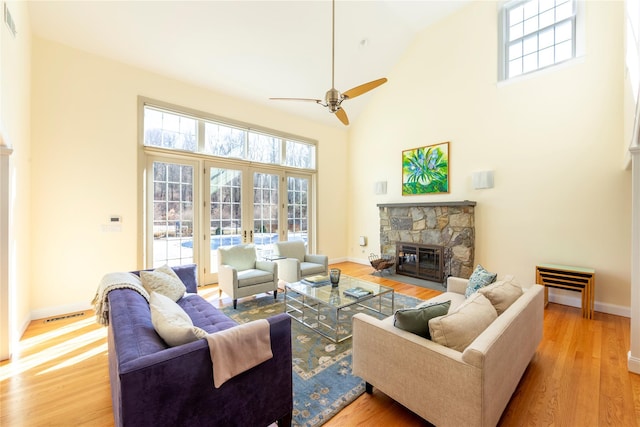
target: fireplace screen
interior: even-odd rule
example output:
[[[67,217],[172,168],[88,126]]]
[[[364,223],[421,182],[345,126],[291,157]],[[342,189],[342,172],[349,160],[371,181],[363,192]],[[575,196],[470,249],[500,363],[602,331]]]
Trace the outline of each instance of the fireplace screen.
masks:
[[[444,247],[440,246],[415,244],[416,243],[396,242],[396,273],[437,282],[444,282]]]

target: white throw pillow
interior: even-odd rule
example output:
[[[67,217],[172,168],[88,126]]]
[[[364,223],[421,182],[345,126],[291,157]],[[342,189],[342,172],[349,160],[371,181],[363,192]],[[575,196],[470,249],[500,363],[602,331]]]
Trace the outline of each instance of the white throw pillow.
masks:
[[[140,276],[143,286],[148,293],[156,292],[166,296],[173,300],[174,302],[179,300],[186,292],[186,287],[184,284],[174,271],[169,266],[165,265],[157,268],[153,271],[141,271]]]
[[[489,300],[483,295],[477,292],[472,295],[454,311],[446,315],[434,318],[429,321],[429,328],[432,341],[461,352],[493,322],[497,317],[497,312]]]
[[[478,290],[478,292],[484,295],[492,304],[496,310],[498,315],[502,314],[514,302],[522,295],[523,291],[521,287],[516,282],[511,279],[506,279],[504,280],[500,280]]]
[[[171,346],[176,346],[188,343],[205,337],[207,332],[202,329],[194,326],[189,316],[178,304],[162,294],[153,291],[150,296],[150,306],[152,323],[156,331],[162,338],[165,342]]]

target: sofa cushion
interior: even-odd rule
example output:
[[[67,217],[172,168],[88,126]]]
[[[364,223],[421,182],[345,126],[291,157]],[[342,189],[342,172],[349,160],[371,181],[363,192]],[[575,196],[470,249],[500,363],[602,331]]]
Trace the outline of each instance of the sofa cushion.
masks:
[[[306,250],[305,245],[303,241],[288,241],[284,242],[278,242],[274,244],[274,254],[288,258],[294,258],[301,262],[301,263],[305,261],[305,256]]]
[[[469,298],[468,297],[479,289],[492,283],[496,280],[497,274],[489,272],[485,268],[478,264],[468,281],[468,285],[465,293],[465,297]]]
[[[267,271],[254,269],[248,269],[250,270],[238,271],[237,275],[239,288],[260,284],[274,280],[274,274]]]
[[[446,315],[451,304],[451,300],[443,302],[435,302],[419,306],[415,308],[403,309],[397,310],[394,315],[394,325],[396,327],[423,337],[428,339],[432,339],[429,330],[429,320],[435,317]]]
[[[205,337],[206,333],[203,329],[194,326],[188,314],[175,302],[166,296],[156,292],[151,292],[150,299],[151,321],[156,331],[169,346],[176,346],[188,343]]]
[[[478,292],[484,295],[492,304],[496,310],[497,314],[499,315],[505,311],[510,305],[522,295],[523,291],[521,287],[516,282],[511,279],[507,279],[505,280],[501,280],[491,284],[478,290]]]
[[[302,277],[311,275],[322,274],[326,272],[324,264],[320,264],[309,262],[300,262],[300,271]]]
[[[446,315],[434,318],[429,321],[429,328],[432,341],[461,352],[493,322],[497,317],[497,312],[489,300],[483,295],[479,293],[474,293],[462,304],[454,311]]]
[[[238,271],[248,270],[256,268],[256,262],[257,258],[254,244],[243,244],[239,245],[218,248],[219,258],[220,256],[219,263],[233,266]]]
[[[186,287],[184,284],[174,271],[169,266],[165,265],[150,271],[140,271],[140,276],[143,286],[148,293],[157,292],[173,300],[174,302],[180,299],[186,292]]]

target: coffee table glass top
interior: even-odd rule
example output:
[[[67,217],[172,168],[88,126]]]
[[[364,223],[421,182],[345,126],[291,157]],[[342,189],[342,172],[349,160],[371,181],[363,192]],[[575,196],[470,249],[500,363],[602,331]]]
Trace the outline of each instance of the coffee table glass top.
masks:
[[[394,289],[389,287],[342,275],[338,287],[332,287],[331,283],[320,286],[315,286],[302,282],[286,283],[284,295],[285,305],[285,312],[294,319],[336,343],[346,340],[352,336],[352,316],[358,312],[366,311],[388,316],[394,313]],[[371,291],[359,297],[345,295],[345,292],[355,288]]]
[[[334,288],[329,284],[318,286],[309,285],[302,282],[297,282],[286,284],[287,288],[337,308],[341,308],[351,305],[355,302],[394,291],[392,288],[348,276],[341,275],[338,287]],[[372,292],[361,299],[345,295],[344,291],[358,287]]]

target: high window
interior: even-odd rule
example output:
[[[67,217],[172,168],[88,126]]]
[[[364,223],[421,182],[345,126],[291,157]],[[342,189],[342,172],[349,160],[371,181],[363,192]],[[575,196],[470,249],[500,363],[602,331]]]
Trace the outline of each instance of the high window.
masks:
[[[566,61],[576,57],[576,32],[578,13],[578,5],[576,0],[521,0],[506,3],[502,9],[501,18],[501,37],[502,63],[501,78],[505,80],[552,66]]]

